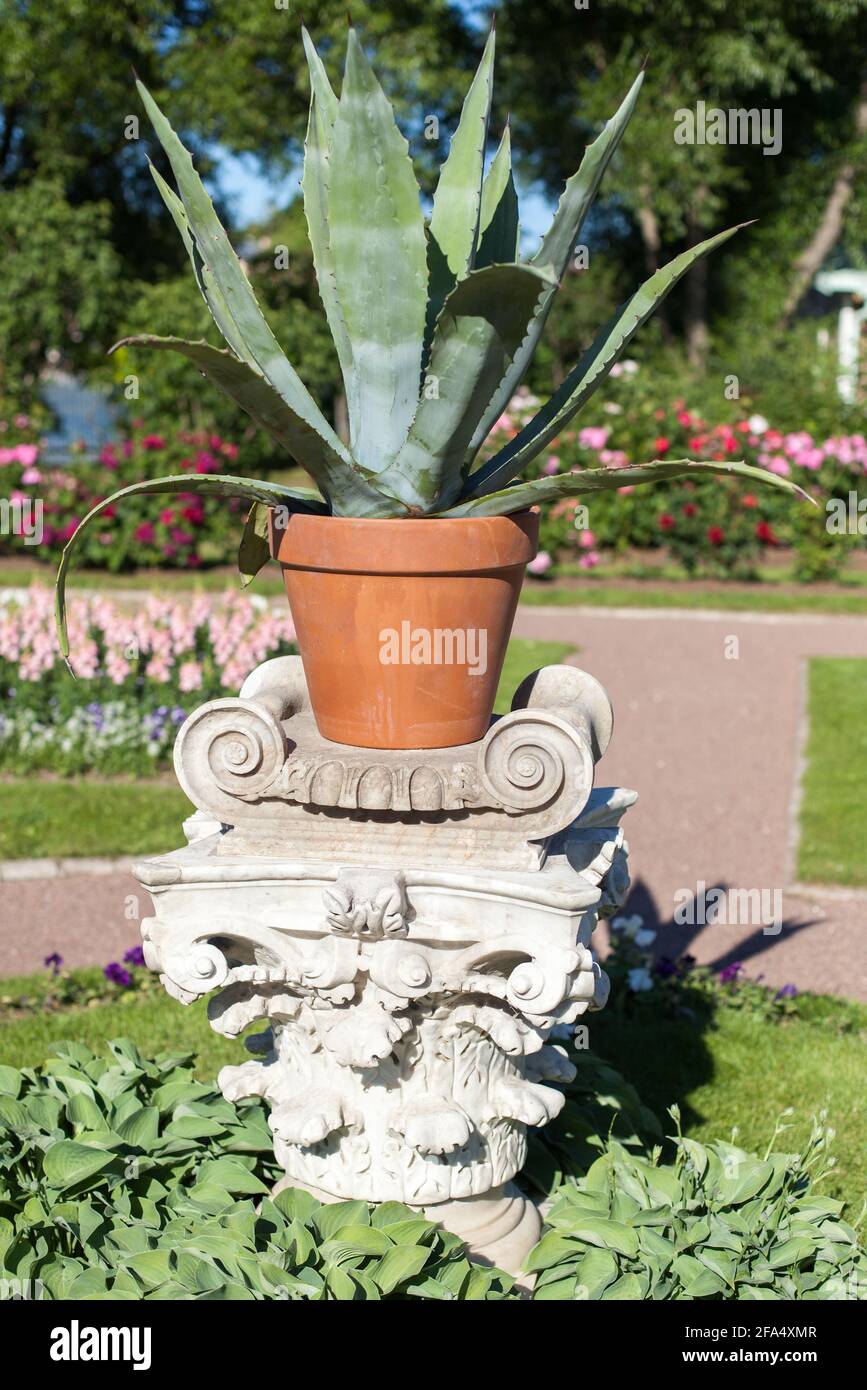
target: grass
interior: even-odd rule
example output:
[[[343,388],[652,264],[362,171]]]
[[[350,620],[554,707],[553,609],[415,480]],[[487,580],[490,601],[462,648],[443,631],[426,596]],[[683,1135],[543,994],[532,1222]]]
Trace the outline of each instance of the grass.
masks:
[[[508,712],[513,694],[525,677],[537,669],[546,665],[561,664],[568,655],[575,651],[575,645],[561,642],[521,639],[512,639],[508,647],[495,703],[495,712],[499,714]]]
[[[122,781],[23,779],[0,782],[0,858],[108,856],[166,852],[181,843],[181,823],[193,809],[184,794],[170,782],[130,783]],[[508,711],[513,693],[525,676],[541,666],[560,663],[574,649],[567,643],[515,639],[509,644],[495,707],[499,714]]]
[[[857,1217],[866,1194],[863,1154],[867,1151],[867,1099],[863,1085],[867,1039],[867,1005],[829,996],[802,995],[798,1003],[802,1016],[774,1024],[746,1011],[719,1007],[712,1027],[705,1032],[686,1019],[657,1019],[649,1037],[647,1021],[633,1021],[608,1009],[590,1021],[590,1043],[634,1084],[643,1101],[666,1121],[666,1134],[673,1133],[673,1122],[663,1113],[675,1099],[681,1106],[686,1134],[698,1140],[730,1139],[733,1126],[738,1128],[737,1144],[750,1151],[765,1151],[778,1116],[791,1107],[794,1112],[785,1122],[793,1126],[774,1147],[795,1152],[809,1131],[812,1116],[824,1110],[837,1135],[831,1149],[837,1159],[835,1171],[822,1191],[847,1201],[850,1217]]]
[[[854,585],[853,592],[813,593],[805,586],[803,591],[776,591],[772,586],[757,584],[754,590],[721,587],[711,590],[692,586],[686,581],[676,587],[664,588],[654,587],[652,581],[628,587],[594,579],[572,587],[556,587],[552,585],[525,585],[521,598],[522,604],[537,606],[587,606],[637,608],[672,608],[779,613],[815,612],[833,614],[867,614],[867,593],[859,592]]]
[[[723,1007],[717,1011],[714,1026],[705,1031],[685,1019],[655,1019],[650,1038],[647,1024],[607,1011],[591,1019],[592,1046],[624,1073],[648,1105],[666,1120],[666,1133],[673,1132],[664,1110],[675,1100],[682,1106],[685,1133],[697,1139],[730,1138],[732,1126],[738,1126],[738,1143],[747,1150],[765,1150],[780,1112],[792,1106],[791,1128],[775,1146],[794,1150],[807,1132],[812,1115],[825,1108],[837,1134],[832,1148],[839,1162],[823,1191],[848,1201],[850,1218],[858,1215],[864,1194],[863,1154],[867,1146],[867,1104],[863,1084],[867,1006],[830,997],[801,996],[802,1017],[771,1024],[753,1015]],[[129,1036],[144,1053],[185,1050],[195,1053],[197,1076],[212,1080],[221,1066],[247,1058],[243,1044],[219,1037],[209,1028],[204,1000],[185,1008],[163,993],[121,995],[121,1000],[54,1014],[36,1014],[0,1022],[0,1063],[19,1067],[39,1064],[57,1041],[72,1038],[97,1049],[110,1037]],[[35,987],[38,976],[3,980],[3,994],[16,996]]]
[[[194,809],[184,794],[172,784],[150,784],[83,780],[66,782],[33,779],[0,782],[0,859],[126,855],[168,851],[182,842],[181,823]]]
[[[849,887],[867,887],[867,791],[863,780],[867,761],[867,658],[813,658],[808,665],[808,709],[809,729],[800,819],[798,875],[801,882],[838,884]]]
[[[590,576],[565,565],[562,576],[581,580],[574,585],[529,583],[524,586],[521,602],[529,605],[707,609],[770,612],[821,612],[833,614],[867,614],[867,572],[855,571],[841,577],[834,592],[814,592],[809,584],[793,585],[791,571],[778,567],[761,569],[760,578],[751,589],[723,582],[711,590],[688,578],[674,565],[624,565],[615,560]],[[145,590],[170,594],[189,592],[221,593],[239,588],[236,573],[225,567],[193,574],[183,571],[147,571],[128,574],[75,570],[68,579],[68,588],[120,592]],[[34,582],[53,585],[54,571],[50,566],[8,562],[0,565],[0,586],[25,587]],[[269,599],[283,594],[283,583],[276,570],[265,570],[257,578],[252,592]]]

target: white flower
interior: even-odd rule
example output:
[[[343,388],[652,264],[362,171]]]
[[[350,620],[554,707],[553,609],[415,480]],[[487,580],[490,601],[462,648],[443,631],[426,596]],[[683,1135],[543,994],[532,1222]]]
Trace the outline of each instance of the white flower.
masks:
[[[747,422],[752,433],[757,435],[765,433],[769,427],[769,422],[762,416],[757,414],[750,417]]]
[[[653,980],[647,967],[638,967],[628,970],[628,980],[629,988],[634,992],[641,992],[653,989]]]
[[[622,413],[622,406],[614,402],[604,402],[602,409],[607,413],[615,415]]]
[[[614,932],[622,933],[630,940],[635,940],[638,933],[643,927],[643,917],[637,913],[631,916],[615,916],[611,922],[611,928]]]

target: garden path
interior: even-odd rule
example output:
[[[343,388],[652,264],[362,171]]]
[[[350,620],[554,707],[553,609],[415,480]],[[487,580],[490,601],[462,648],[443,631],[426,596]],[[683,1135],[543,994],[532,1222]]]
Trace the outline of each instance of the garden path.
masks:
[[[813,656],[867,657],[867,618],[672,610],[521,608],[514,635],[573,642],[578,652],[574,661],[605,684],[615,708],[614,740],[596,773],[599,783],[632,786],[640,798],[625,820],[634,884],[626,911],[639,912],[658,930],[658,952],[672,958],[687,950],[701,962],[721,967],[741,960],[752,977],[762,973],[767,982],[867,998],[867,891],[815,890],[795,883],[796,813],[803,736],[806,659]],[[781,890],[783,927],[777,935],[765,935],[760,925],[677,926],[672,922],[678,889],[695,893],[701,881],[709,888]]]
[[[867,998],[867,892],[813,890],[794,883],[794,822],[802,736],[805,661],[810,655],[867,656],[867,618],[621,609],[523,608],[518,613],[516,636],[569,641],[580,650],[574,661],[600,678],[612,697],[616,718],[614,740],[597,773],[601,782],[635,787],[641,796],[626,821],[635,885],[626,910],[638,912],[659,929],[659,952],[672,957],[685,950],[718,968],[738,960],[768,981]],[[55,877],[3,882],[3,928],[0,932],[0,974],[40,969],[44,956],[59,950],[68,965],[101,964],[120,957],[138,938],[135,910],[146,916],[150,901],[127,872],[90,875],[64,873]],[[678,890],[696,891],[698,883],[734,889],[781,890],[784,926],[778,935],[765,935],[760,924],[677,927],[672,921]],[[737,658],[728,656],[737,638]]]

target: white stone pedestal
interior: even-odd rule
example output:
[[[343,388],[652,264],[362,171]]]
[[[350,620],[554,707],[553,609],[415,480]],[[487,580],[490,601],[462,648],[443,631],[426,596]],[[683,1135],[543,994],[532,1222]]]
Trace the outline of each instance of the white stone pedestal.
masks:
[[[267,662],[249,677],[238,700],[217,700],[197,710],[180,730],[175,753],[179,780],[200,811],[187,823],[188,847],[135,866],[154,901],[154,916],[142,923],[146,962],[183,1004],[216,990],[208,1005],[211,1027],[232,1038],[260,1019],[269,1027],[245,1042],[257,1059],[223,1069],[218,1080],[227,1098],[258,1094],[270,1102],[276,1157],[287,1174],[281,1185],[304,1186],[322,1199],[399,1200],[423,1210],[463,1237],[476,1254],[517,1273],[540,1228],[535,1208],[513,1183],[526,1158],[526,1126],[546,1124],[562,1108],[563,1093],[544,1083],[574,1074],[563,1050],[548,1040],[552,1029],[604,1004],[608,985],[589,948],[596,919],[618,907],[629,884],[620,816],[636,795],[619,789],[592,791],[593,769],[611,734],[611,709],[600,685],[572,667],[548,668],[521,685],[513,708],[478,745],[420,753],[367,751],[328,743],[319,736],[308,707],[299,658]]]

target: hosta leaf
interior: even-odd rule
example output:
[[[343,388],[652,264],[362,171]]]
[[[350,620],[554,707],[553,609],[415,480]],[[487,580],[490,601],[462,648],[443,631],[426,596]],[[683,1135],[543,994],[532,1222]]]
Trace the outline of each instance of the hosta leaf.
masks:
[[[495,490],[520,473],[532,459],[555,438],[600,385],[639,329],[696,261],[730,238],[740,227],[733,227],[690,248],[649,278],[624,306],[615,313],[542,409],[508,444],[467,479],[463,496],[479,496]]]
[[[617,1279],[620,1265],[610,1251],[594,1248],[586,1252],[576,1272],[579,1286],[581,1286],[583,1296],[591,1300],[599,1299],[605,1289]]]
[[[595,197],[603,175],[618,146],[634,110],[644,77],[642,70],[612,120],[608,121],[599,136],[587,148],[578,170],[567,182],[551,225],[533,259],[534,264],[553,266],[559,283],[566,271],[585,217]],[[523,379],[541,338],[556,292],[556,286],[540,302],[521,349],[488,406],[473,437],[469,453],[473,457]]]
[[[519,243],[519,205],[512,173],[510,131],[507,123],[499,146],[483,183],[480,218],[479,244],[474,263],[476,270],[497,263],[516,262]]]
[[[0,1064],[0,1093],[13,1097],[17,1097],[20,1091],[23,1078],[21,1072],[16,1068]]]
[[[456,284],[443,307],[434,334],[422,397],[407,439],[393,465],[382,474],[382,483],[407,502],[416,497],[426,508],[448,505],[460,489],[461,472],[468,442],[482,405],[520,344],[538,298],[551,283],[550,273],[527,266],[500,265],[474,271]]]
[[[602,1301],[639,1301],[643,1299],[645,1287],[639,1277],[633,1273],[626,1273],[612,1284],[605,1288],[601,1295]]]
[[[592,492],[614,490],[623,486],[635,486],[683,476],[698,477],[713,474],[733,474],[782,489],[807,500],[812,500],[798,485],[783,477],[738,461],[707,462],[683,459],[656,461],[641,465],[578,471],[516,484],[493,493],[461,502],[443,512],[443,516],[490,516],[508,514],[532,506],[570,497],[581,497]]]
[[[270,552],[268,524],[269,509],[265,503],[254,502],[246,518],[238,553],[238,566],[243,589],[247,587],[271,557]]]
[[[350,1200],[321,1206],[314,1214],[314,1221],[323,1240],[331,1238],[343,1227],[356,1224],[365,1225],[369,1224],[370,1215],[367,1203],[360,1200]]]
[[[118,1128],[118,1132],[127,1143],[133,1146],[149,1150],[156,1144],[159,1132],[159,1111],[157,1107],[147,1106],[139,1109],[121,1124]]]
[[[370,67],[354,27],[349,30],[344,81],[332,136],[327,189],[331,252],[336,287],[352,349],[352,368],[346,383],[353,457],[364,467],[378,472],[395,457],[407,434],[417,404],[427,293],[426,247],[419,192],[405,140],[395,122],[392,108]]]
[[[430,1253],[426,1246],[395,1246],[384,1255],[377,1266],[372,1266],[368,1272],[382,1293],[388,1294],[404,1281],[417,1275],[427,1263]]]
[[[261,373],[226,350],[215,348],[203,340],[191,341],[169,336],[133,335],[115,344],[111,351],[121,347],[138,347],[176,353],[190,360],[301,465],[308,471],[339,512],[347,510],[354,516],[374,516],[393,515],[402,508],[393,506],[368,484],[357,470],[347,467],[340,458],[321,450],[315,431],[287,405],[281,396]],[[326,503],[320,498],[321,508],[311,506],[311,510],[326,510]]]
[[[99,503],[86,514],[62,553],[55,582],[55,618],[60,649],[65,659],[69,654],[65,597],[66,577],[74,550],[88,525],[109,506],[126,496],[141,494],[154,494],[184,492],[199,492],[226,497],[237,497],[288,507],[291,511],[320,512],[325,508],[321,499],[309,489],[290,488],[280,484],[228,475],[183,474],[142,481],[121,489]]]
[[[442,166],[434,196],[429,231],[442,251],[453,277],[459,278],[472,268],[478,238],[483,172],[492,94],[495,47],[495,31],[492,27],[478,68],[464,102],[458,126],[451,140],[448,157]]]
[[[45,1151],[43,1158],[43,1171],[46,1181],[51,1187],[62,1189],[72,1186],[101,1171],[114,1161],[114,1154],[108,1151],[92,1147],[70,1140],[60,1140]]]
[[[815,1253],[817,1246],[817,1240],[801,1235],[787,1240],[773,1248],[768,1260],[769,1265],[774,1269],[785,1269],[808,1259]]]
[[[311,432],[310,451],[303,465],[312,472],[314,438],[318,442],[319,458],[335,467],[338,458],[351,470],[352,459],[281,350],[260,309],[252,289],[187,150],[144,85],[137,80],[137,88],[174,173],[189,229],[207,273],[199,281],[219,327],[229,314],[228,333],[223,333],[232,348],[249,365],[257,368]],[[212,304],[209,288],[212,283],[219,289],[219,300]]]

